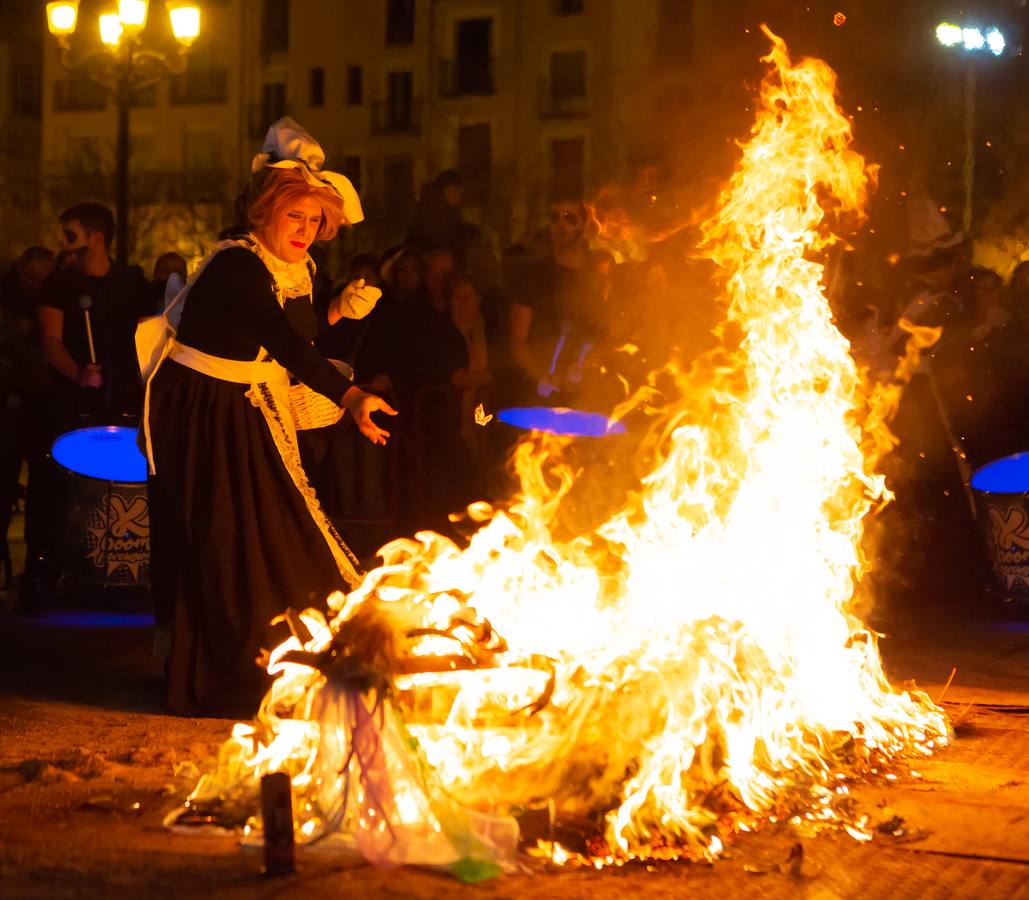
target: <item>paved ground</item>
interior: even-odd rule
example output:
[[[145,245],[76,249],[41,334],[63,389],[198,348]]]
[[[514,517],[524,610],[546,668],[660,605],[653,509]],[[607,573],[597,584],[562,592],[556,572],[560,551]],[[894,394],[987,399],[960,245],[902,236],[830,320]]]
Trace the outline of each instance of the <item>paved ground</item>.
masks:
[[[0,625],[0,898],[290,897],[451,897],[697,897],[1029,898],[1029,623],[910,620],[882,644],[889,668],[896,680],[915,679],[938,697],[953,666],[959,669],[943,700],[957,728],[955,745],[919,767],[922,779],[859,789],[859,801],[876,822],[895,821],[899,836],[881,834],[869,845],[841,835],[800,840],[787,825],[738,843],[715,865],[672,863],[599,871],[570,869],[507,877],[471,888],[431,872],[377,870],[359,862],[300,852],[297,875],[275,880],[261,878],[259,856],[240,849],[231,837],[173,835],[160,827],[164,814],[179,802],[230,729],[230,721],[182,719],[162,713],[157,673],[148,654],[150,633],[145,617],[63,613],[28,619],[5,614]]]

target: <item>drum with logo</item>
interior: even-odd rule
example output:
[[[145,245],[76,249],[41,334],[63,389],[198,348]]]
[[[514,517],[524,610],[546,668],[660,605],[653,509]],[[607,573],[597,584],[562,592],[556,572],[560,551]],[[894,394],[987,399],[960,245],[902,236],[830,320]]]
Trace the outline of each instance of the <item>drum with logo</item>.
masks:
[[[1029,451],[998,459],[980,468],[973,473],[970,483],[975,498],[977,515],[986,544],[994,576],[1006,598],[1019,604],[1029,604]]]
[[[66,574],[79,581],[98,587],[149,587],[150,543],[149,509],[146,486],[146,461],[136,445],[137,428],[106,426],[79,429],[62,435],[53,442],[50,455],[58,471],[53,546],[55,560]]]

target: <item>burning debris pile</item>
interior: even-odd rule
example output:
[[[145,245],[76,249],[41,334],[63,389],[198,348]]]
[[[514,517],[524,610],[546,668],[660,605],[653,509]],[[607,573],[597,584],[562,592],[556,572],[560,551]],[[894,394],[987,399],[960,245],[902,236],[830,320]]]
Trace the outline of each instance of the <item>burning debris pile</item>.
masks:
[[[874,173],[850,147],[850,123],[834,102],[834,73],[817,59],[792,63],[783,42],[766,30],[772,44],[757,117],[735,173],[704,229],[704,251],[721,269],[728,301],[721,350],[686,372],[667,370],[613,415],[650,422],[639,452],[647,471],[622,508],[590,533],[564,538],[554,524],[577,476],[563,461],[568,439],[537,436],[515,450],[522,492],[508,509],[470,508],[480,527],[465,550],[431,532],[391,543],[357,591],[330,598],[331,621],[311,609],[294,621],[294,637],[273,651],[269,672],[280,673],[254,724],[237,724],[215,770],[202,778],[178,821],[211,819],[255,831],[259,778],[277,770],[292,775],[299,840],[348,840],[373,862],[454,865],[468,879],[516,864],[520,817],[540,808],[589,837],[577,851],[594,864],[650,857],[713,858],[733,835],[781,818],[868,835],[847,811],[848,782],[910,754],[928,754],[948,737],[945,715],[922,694],[894,690],[885,679],[874,637],[854,613],[855,592],[866,567],[861,548],[864,519],[890,496],[875,466],[892,442],[884,424],[900,388],[866,384],[833,320],[823,289],[823,254],[859,223]],[[558,861],[571,855],[549,835],[543,850]]]

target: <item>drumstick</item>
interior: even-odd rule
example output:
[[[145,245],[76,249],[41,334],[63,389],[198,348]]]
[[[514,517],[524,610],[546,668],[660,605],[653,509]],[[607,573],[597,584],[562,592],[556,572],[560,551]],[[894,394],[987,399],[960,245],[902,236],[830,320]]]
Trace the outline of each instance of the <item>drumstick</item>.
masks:
[[[95,365],[97,361],[96,356],[91,322],[90,309],[93,302],[91,296],[84,294],[78,298],[78,306],[83,312],[85,322],[87,337],[90,360],[91,364]]]
[[[557,341],[549,370],[549,374],[554,374],[559,357],[562,351],[567,336],[571,329],[570,323],[566,321],[562,321],[560,327],[560,335]]]
[[[580,354],[573,368],[577,368],[582,366],[588,353],[589,353],[592,348],[592,344],[589,342],[584,342],[581,348]]]

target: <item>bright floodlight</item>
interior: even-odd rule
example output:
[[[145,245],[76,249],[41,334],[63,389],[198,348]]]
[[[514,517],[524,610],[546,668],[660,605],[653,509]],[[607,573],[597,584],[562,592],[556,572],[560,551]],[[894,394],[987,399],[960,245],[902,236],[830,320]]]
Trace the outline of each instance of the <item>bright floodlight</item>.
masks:
[[[70,2],[58,0],[58,2],[49,2],[46,6],[48,29],[55,37],[66,37],[73,34],[76,26],[78,2]]]
[[[101,42],[107,46],[112,48],[117,46],[121,37],[123,31],[123,27],[120,19],[117,13],[109,13],[98,16],[98,20]]]
[[[119,0],[118,11],[119,18],[124,28],[131,31],[139,31],[144,27],[147,15],[147,0]]]
[[[963,45],[965,50],[972,51],[980,50],[984,48],[986,43],[985,37],[979,28],[962,28]]]
[[[176,39],[187,46],[193,42],[198,36],[200,31],[200,10],[196,5],[189,3],[176,3],[168,3],[169,14],[173,33]]]
[[[940,44],[948,47],[955,46],[963,41],[962,29],[958,26],[948,23],[941,23],[936,30],[936,36]]]
[[[995,56],[1000,56],[1003,52],[1006,46],[1005,38],[998,28],[992,27],[986,31],[985,36],[986,45]]]
[[[946,47],[960,47],[969,52],[974,52],[987,50],[995,56],[1000,56],[1006,48],[1006,39],[998,27],[992,26],[984,30],[978,27],[968,26],[963,27],[947,22],[939,24],[936,28],[936,37],[939,43]]]

